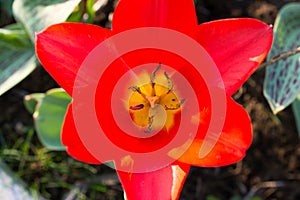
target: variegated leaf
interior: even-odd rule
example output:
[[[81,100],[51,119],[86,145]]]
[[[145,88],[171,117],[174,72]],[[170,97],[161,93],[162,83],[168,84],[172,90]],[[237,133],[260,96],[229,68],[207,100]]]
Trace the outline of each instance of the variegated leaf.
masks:
[[[282,110],[292,103],[300,91],[300,53],[295,55],[287,58],[273,64],[267,67],[265,79],[264,84],[264,94],[269,103],[272,110],[275,114]],[[284,52],[290,51],[300,46],[300,3],[290,3],[283,7],[280,11],[276,19],[274,27],[274,40],[272,48],[268,56],[268,60]]]

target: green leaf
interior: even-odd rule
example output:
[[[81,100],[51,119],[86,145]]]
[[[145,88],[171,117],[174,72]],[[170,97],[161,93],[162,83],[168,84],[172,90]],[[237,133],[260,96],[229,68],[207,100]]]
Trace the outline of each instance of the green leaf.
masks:
[[[213,195],[208,195],[206,198],[206,200],[219,200],[219,198]]]
[[[298,136],[300,137],[300,93],[299,93],[296,98],[294,102],[292,104],[292,108],[294,115],[295,119],[298,132]]]
[[[15,17],[18,22],[22,23],[29,34],[33,42],[34,40],[36,32],[39,32],[48,26],[57,23],[64,22],[72,12],[78,4],[79,4],[80,0],[42,0],[44,1],[38,0],[15,0],[13,4],[13,12]]]
[[[79,4],[78,6],[72,13],[68,18],[66,21],[69,22],[82,22],[82,4]]]
[[[253,196],[255,197],[251,197],[250,200],[262,200],[262,198],[257,196]]]
[[[110,161],[105,163],[104,164],[113,169],[117,169],[115,167],[115,162],[114,161]]]
[[[235,195],[231,197],[230,196],[230,200],[241,200],[242,199],[240,195]]]
[[[275,63],[267,67],[266,72],[264,84],[264,94],[273,112],[277,113],[285,108],[293,102],[297,95],[300,91],[300,55],[297,54],[288,58]],[[268,56],[268,60],[280,54],[294,49],[300,45],[300,3],[289,3],[281,9],[276,19],[274,27],[274,40],[272,48]]]
[[[36,111],[35,110],[39,105],[44,97],[45,97],[45,93],[32,93],[34,94],[26,95],[24,98],[24,104],[27,110],[32,114]]]
[[[14,24],[1,29],[0,30],[0,47],[1,51],[0,56],[0,95],[1,95],[19,82],[32,72],[32,71],[36,66],[36,62],[35,53],[32,45],[26,33],[23,28],[20,24]]]
[[[67,1],[63,0],[46,0],[42,1],[38,0],[15,0],[13,4],[13,10],[15,18],[21,24],[17,24],[0,29],[0,47],[1,51],[0,56],[0,95],[1,95],[18,83],[31,73],[36,66],[35,50],[33,44],[35,36],[35,32],[41,31],[43,29],[52,24],[65,21],[70,14],[81,0],[71,0]]]
[[[3,45],[7,45],[8,48],[16,49],[31,48],[33,47],[29,37],[23,28],[22,25],[18,24],[13,24],[0,29],[0,43]]]
[[[65,148],[62,144],[60,139],[61,134],[61,130],[68,104],[71,102],[71,98],[66,92],[59,88],[60,89],[53,89],[48,91],[44,97],[44,98],[40,99],[40,103],[37,106],[36,110],[33,115],[34,117],[36,131],[37,131],[39,138],[43,145],[52,150],[65,150]]]
[[[94,0],[87,0],[85,6],[86,6],[84,9],[83,5],[84,7],[83,3],[80,3],[77,8],[77,10],[76,8],[72,14],[71,14],[67,20],[69,22],[81,22],[88,23],[92,24],[94,21],[95,15],[94,4]],[[85,13],[82,12],[86,11],[85,12]]]
[[[33,70],[36,66],[36,61],[35,54],[33,48],[28,48],[20,50],[12,48],[10,48],[6,45],[5,44],[0,42],[0,49],[2,49],[0,56],[0,95],[1,95],[8,90],[18,83],[33,71]]]
[[[94,5],[94,0],[87,0],[87,3],[86,8],[88,16],[87,21],[87,23],[93,23],[94,21],[95,15],[95,11],[93,7]]]

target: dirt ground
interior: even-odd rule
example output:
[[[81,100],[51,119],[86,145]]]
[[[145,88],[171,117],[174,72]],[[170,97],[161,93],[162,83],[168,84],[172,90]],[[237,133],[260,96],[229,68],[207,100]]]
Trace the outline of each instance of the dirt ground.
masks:
[[[181,195],[181,200],[217,199],[248,200],[257,196],[261,199],[295,200],[300,198],[300,144],[296,129],[292,111],[290,107],[281,112],[276,116],[273,115],[262,93],[264,76],[264,69],[260,69],[254,74],[234,96],[237,101],[243,105],[250,115],[253,123],[254,135],[254,139],[253,144],[244,160],[236,164],[230,166],[218,168],[193,168],[186,182]],[[14,137],[9,137],[3,133],[9,133],[16,134],[20,137],[24,137],[24,127],[29,127],[33,124],[31,115],[25,109],[22,103],[24,95],[34,92],[42,92],[57,86],[42,68],[38,68],[27,78],[10,91],[1,96],[0,101],[1,114],[0,117],[0,144],[7,143],[13,143]],[[223,1],[219,0],[201,1],[198,0],[196,6],[199,23],[216,19],[232,17],[252,17],[260,19],[266,23],[273,24],[276,16],[280,8],[285,4],[293,1],[283,0],[256,1],[252,0],[231,0]],[[107,21],[108,13],[112,11],[113,6],[108,6],[98,13],[98,24],[105,24]],[[60,195],[55,195],[58,191],[51,190],[54,194],[50,199],[56,199]],[[123,193],[119,190],[116,190],[115,200]],[[22,177],[25,181],[30,182],[32,178]],[[17,166],[10,166],[15,170],[17,170]],[[106,197],[105,199],[114,199]]]

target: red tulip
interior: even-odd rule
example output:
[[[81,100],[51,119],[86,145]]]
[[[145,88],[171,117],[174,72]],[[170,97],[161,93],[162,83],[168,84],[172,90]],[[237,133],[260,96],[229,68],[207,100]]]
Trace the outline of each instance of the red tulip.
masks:
[[[40,62],[53,77],[73,98],[73,102],[69,106],[62,129],[62,142],[67,148],[67,152],[74,158],[87,163],[100,164],[107,161],[114,160],[118,174],[128,199],[178,199],[182,187],[191,165],[203,167],[224,166],[240,161],[244,156],[252,141],[252,133],[251,122],[245,110],[230,97],[247,79],[266,57],[272,42],[272,32],[271,27],[257,20],[245,18],[219,20],[198,25],[193,1],[167,0],[121,0],[115,11],[111,30],[92,25],[77,23],[64,23],[52,25],[42,32],[37,34],[36,51]],[[224,94],[224,99],[219,101],[225,105],[227,112],[219,118],[223,125],[222,130],[216,133],[211,133],[211,126],[219,121],[215,119],[215,99],[212,95],[213,91],[216,94]],[[153,154],[171,143],[180,134],[184,139],[178,147],[140,162],[135,156]],[[188,48],[194,41],[203,52],[195,52],[192,46],[190,51],[181,51],[182,55],[197,57],[199,53],[199,62],[204,64],[199,68],[193,66],[188,58],[177,55],[174,49]],[[141,44],[151,45],[152,41],[156,46],[169,44],[172,51],[149,47],[121,53],[120,44],[132,48]],[[221,78],[221,87],[217,79],[208,83],[206,75],[201,74],[201,68],[205,71],[209,65],[215,66]],[[109,139],[114,146],[131,153],[119,155],[111,153],[99,135]],[[94,94],[86,93],[94,96],[85,102],[84,88],[92,84],[96,84]],[[142,136],[138,138],[123,130],[123,126],[129,126]],[[116,53],[115,59],[107,66],[100,66],[106,58]],[[79,118],[86,118],[81,128],[86,127],[84,134],[77,124]],[[212,146],[203,155],[200,151],[204,144]],[[129,40],[119,40],[125,35],[137,35]],[[96,118],[99,123],[93,127],[91,117]],[[180,38],[189,38],[187,44],[180,43]],[[170,33],[170,42],[164,34]],[[86,106],[87,110],[80,108],[81,104]],[[154,41],[155,37],[159,40],[163,38],[160,42]],[[185,128],[181,129],[181,124],[186,124]],[[152,35],[146,30],[154,31]],[[161,155],[162,163],[158,163]],[[189,90],[193,91],[190,97]],[[90,113],[94,109],[96,113]],[[176,35],[177,41],[173,40]]]

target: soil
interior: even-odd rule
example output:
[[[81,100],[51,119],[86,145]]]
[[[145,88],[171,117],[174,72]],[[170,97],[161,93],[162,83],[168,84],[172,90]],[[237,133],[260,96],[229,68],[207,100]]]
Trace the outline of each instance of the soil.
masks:
[[[251,117],[253,125],[253,143],[244,160],[236,164],[225,167],[213,168],[201,168],[193,167],[185,183],[180,199],[185,200],[214,199],[240,199],[247,200],[256,196],[260,199],[272,199],[293,200],[300,199],[300,144],[291,107],[289,107],[274,117],[262,93],[263,89],[264,69],[261,69],[256,72],[252,76],[234,96],[236,100],[245,107]],[[0,117],[0,144],[3,146],[9,144],[14,144],[15,137],[9,137],[5,134],[14,134],[18,137],[25,137],[25,128],[33,125],[32,116],[24,109],[23,100],[24,95],[36,92],[44,92],[53,87],[58,87],[55,83],[40,66],[27,78],[8,92],[1,96],[0,101],[1,114]],[[196,7],[199,23],[217,19],[235,17],[250,17],[257,18],[269,24],[273,24],[279,10],[283,5],[293,1],[283,0],[256,1],[252,0],[231,0],[223,1],[217,0],[203,1],[197,0]],[[97,13],[98,24],[106,24],[113,9],[113,3]],[[107,197],[103,199],[117,199],[123,193],[117,189],[113,193],[112,197]],[[57,199],[59,191],[52,190],[53,194],[51,199]],[[22,177],[26,181],[32,180],[32,178]],[[17,166],[11,166],[12,169],[16,170]]]

